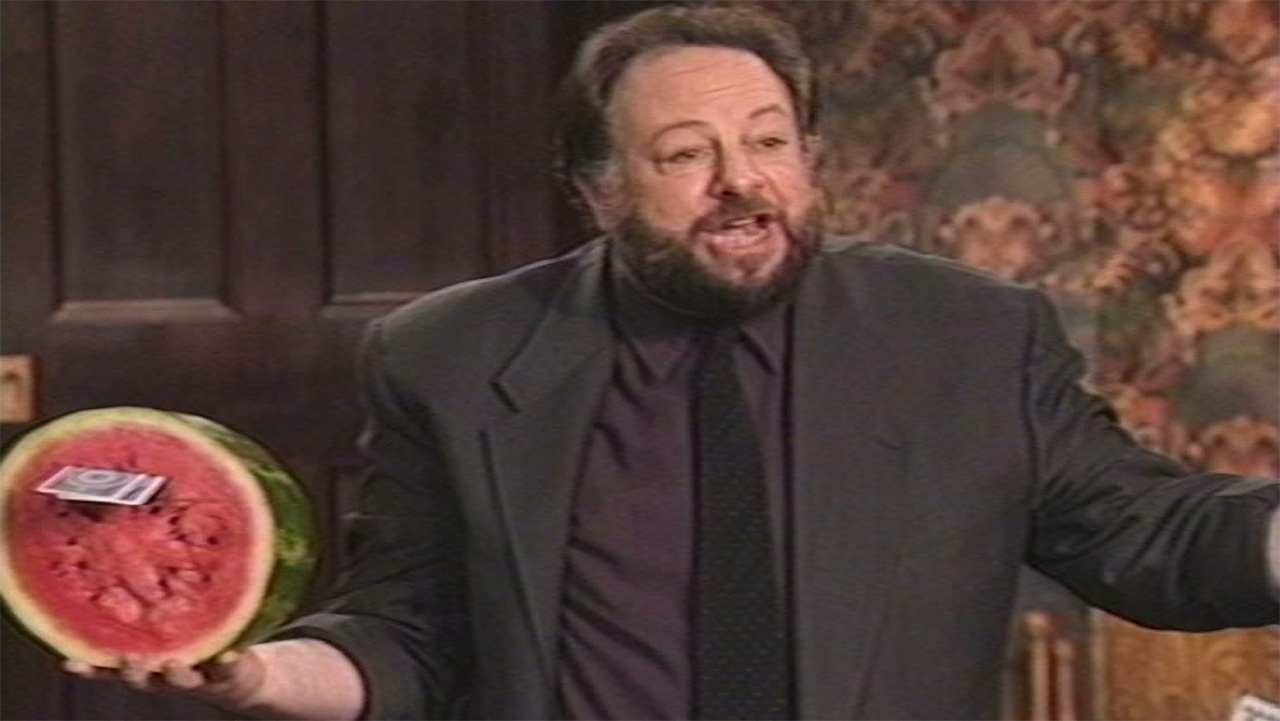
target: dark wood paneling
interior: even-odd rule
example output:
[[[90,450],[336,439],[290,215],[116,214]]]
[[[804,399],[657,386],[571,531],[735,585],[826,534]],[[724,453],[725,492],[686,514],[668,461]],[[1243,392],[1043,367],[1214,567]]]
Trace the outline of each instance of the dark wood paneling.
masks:
[[[59,4],[56,9],[58,126],[61,176],[60,252],[61,288],[65,302],[123,299],[190,298],[219,299],[222,287],[220,114],[221,96],[218,5],[207,2],[104,2]]]
[[[477,94],[467,40],[468,3],[432,2],[424,3],[323,3],[327,90],[330,232],[333,303],[404,299],[399,294],[418,292],[475,276],[485,268],[476,186],[483,155],[477,154],[477,127],[472,110]]]
[[[492,270],[505,270],[564,250],[569,244],[555,233],[553,216],[555,184],[552,172],[551,135],[553,84],[546,62],[529,62],[529,58],[544,57],[548,46],[549,5],[517,1],[507,2],[475,3],[472,8],[474,30],[468,34],[479,74],[487,91],[480,111],[482,151],[488,162],[479,197]],[[493,42],[494,38],[504,38],[502,43]]]
[[[0,169],[0,218],[3,224],[2,267],[19,269],[23,272],[6,272],[0,287],[0,323],[4,353],[32,353],[44,319],[54,303],[51,276],[53,266],[52,241],[54,230],[52,144],[52,110],[50,88],[52,41],[49,27],[51,6],[38,3],[0,3],[0,68],[4,68],[0,91]]]
[[[4,338],[6,352],[36,353],[43,384],[43,417],[87,407],[131,404],[177,409],[212,417],[264,443],[311,488],[330,542],[326,573],[337,556],[338,521],[363,472],[353,445],[362,419],[355,377],[356,346],[365,321],[424,291],[561,251],[581,237],[559,229],[549,165],[550,104],[561,44],[576,43],[581,30],[567,16],[610,14],[608,3],[474,2],[376,3],[120,2],[3,4]],[[70,679],[56,670],[57,658],[4,629],[4,718],[217,718],[225,714],[185,700]]]
[[[53,227],[51,145],[50,61],[49,6],[36,3],[0,3],[0,68],[4,68],[0,91],[0,202],[0,236],[4,241],[1,265],[5,272],[0,288],[0,336],[5,354],[35,353],[45,318],[52,305],[51,254]],[[6,613],[0,624],[0,666],[4,687],[0,695],[0,719],[55,719],[68,717],[66,677],[54,670],[50,655],[17,630]],[[5,446],[23,427],[6,424],[0,428]]]
[[[318,55],[319,10],[313,2],[261,3],[232,2],[221,6],[226,107],[225,137],[228,259],[231,294],[236,306],[249,317],[282,318],[312,312],[323,303],[324,286],[322,184],[323,176]]]

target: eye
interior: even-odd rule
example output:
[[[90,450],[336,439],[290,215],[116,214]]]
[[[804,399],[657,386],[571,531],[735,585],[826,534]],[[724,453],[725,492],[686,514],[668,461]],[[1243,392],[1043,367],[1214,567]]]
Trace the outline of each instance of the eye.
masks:
[[[774,150],[779,150],[790,145],[790,138],[780,135],[769,135],[758,139],[753,143],[758,149],[771,151]]]
[[[661,164],[669,166],[681,166],[693,164],[705,159],[709,154],[709,149],[704,147],[686,147],[668,153],[661,157]]]

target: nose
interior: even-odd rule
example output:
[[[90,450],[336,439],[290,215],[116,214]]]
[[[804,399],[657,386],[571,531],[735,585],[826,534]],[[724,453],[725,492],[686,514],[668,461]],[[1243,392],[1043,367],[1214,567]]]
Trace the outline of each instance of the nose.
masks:
[[[718,170],[712,190],[716,197],[752,195],[764,185],[764,178],[751,155],[740,150],[726,150],[721,152]]]

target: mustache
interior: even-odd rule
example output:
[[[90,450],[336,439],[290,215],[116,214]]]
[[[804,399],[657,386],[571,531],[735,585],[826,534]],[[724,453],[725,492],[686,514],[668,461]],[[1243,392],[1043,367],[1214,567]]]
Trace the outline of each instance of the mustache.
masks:
[[[728,222],[748,216],[766,216],[768,220],[780,216],[777,206],[762,196],[756,195],[732,195],[723,200],[716,209],[699,218],[693,225],[693,231],[698,232],[708,232],[719,230]]]

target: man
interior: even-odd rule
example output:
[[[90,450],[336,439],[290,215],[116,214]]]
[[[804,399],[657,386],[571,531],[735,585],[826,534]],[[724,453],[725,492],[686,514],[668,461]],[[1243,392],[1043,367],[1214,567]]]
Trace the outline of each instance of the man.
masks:
[[[135,687],[182,687],[230,707],[275,718],[397,718],[460,715],[482,718],[975,718],[996,716],[998,679],[1018,568],[1027,561],[1096,604],[1148,626],[1201,630],[1277,621],[1265,549],[1280,494],[1272,482],[1186,472],[1134,446],[1102,404],[1075,386],[1081,369],[1042,297],[939,260],[872,245],[824,253],[812,167],[817,153],[810,70],[790,29],[749,10],[663,7],[601,30],[583,46],[567,84],[563,165],[606,238],[563,258],[434,293],[373,324],[364,349],[371,420],[363,442],[374,467],[354,529],[355,558],[328,603],[269,642],[202,670],[130,663],[120,674]],[[101,674],[71,661],[75,673]]]

